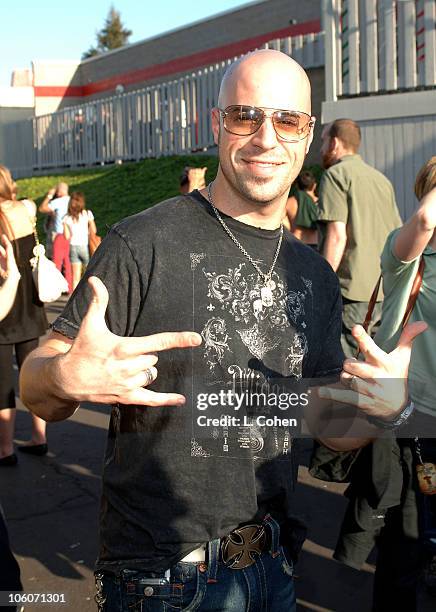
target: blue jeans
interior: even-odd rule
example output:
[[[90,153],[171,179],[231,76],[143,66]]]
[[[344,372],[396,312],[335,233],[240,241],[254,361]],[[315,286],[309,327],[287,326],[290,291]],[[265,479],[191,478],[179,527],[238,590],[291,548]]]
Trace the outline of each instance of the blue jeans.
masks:
[[[89,252],[88,245],[70,245],[70,259],[71,263],[81,263],[86,266],[89,262]]]
[[[296,612],[296,604],[292,562],[286,558],[283,548],[279,543],[279,526],[272,518],[268,517],[264,521],[271,530],[271,549],[256,557],[256,562],[248,568],[239,570],[227,568],[220,560],[220,540],[212,540],[208,545],[208,564],[180,562],[170,569],[170,578],[167,583],[164,579],[164,574],[145,572],[134,570],[122,570],[119,575],[96,573],[98,612],[168,612],[172,611],[197,612]],[[156,584],[161,577],[163,584]]]

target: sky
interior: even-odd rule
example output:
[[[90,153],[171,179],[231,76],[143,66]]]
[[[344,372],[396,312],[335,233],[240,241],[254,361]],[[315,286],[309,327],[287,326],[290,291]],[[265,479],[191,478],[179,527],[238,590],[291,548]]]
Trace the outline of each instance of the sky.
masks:
[[[133,43],[234,8],[249,3],[248,0],[113,0],[71,0],[67,3],[56,0],[0,0],[0,9],[5,21],[0,38],[0,87],[9,87],[12,70],[16,68],[31,68],[31,60],[56,59],[79,59],[84,51],[96,44],[96,34],[103,26],[111,5],[120,12],[123,25],[133,32],[128,42]]]

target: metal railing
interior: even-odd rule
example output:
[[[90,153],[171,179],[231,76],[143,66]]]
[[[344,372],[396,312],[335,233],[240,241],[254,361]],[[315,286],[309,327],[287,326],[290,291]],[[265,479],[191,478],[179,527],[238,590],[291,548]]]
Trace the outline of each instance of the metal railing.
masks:
[[[214,145],[210,119],[210,109],[216,105],[220,81],[229,64],[236,58],[232,58],[196,71],[180,78],[123,94],[66,108],[52,114],[36,117],[33,121],[33,171],[64,167],[87,166],[122,160],[137,160],[165,155],[186,153],[206,149]],[[324,51],[323,32],[272,40],[263,47],[280,50],[290,55],[306,68],[324,66]]]
[[[323,5],[325,40],[326,101],[334,101],[341,97],[429,88],[436,87],[436,0],[323,0]]]

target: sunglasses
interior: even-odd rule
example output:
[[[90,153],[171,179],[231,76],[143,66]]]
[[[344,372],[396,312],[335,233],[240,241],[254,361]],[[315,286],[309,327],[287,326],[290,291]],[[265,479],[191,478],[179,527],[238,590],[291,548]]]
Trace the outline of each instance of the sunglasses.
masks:
[[[223,117],[223,124],[226,131],[234,135],[245,136],[251,135],[257,132],[267,117],[271,117],[273,126],[276,133],[282,140],[289,142],[298,142],[306,138],[314,124],[314,120],[306,113],[299,111],[282,110],[244,105],[232,105],[222,109],[218,109]],[[265,110],[272,111],[272,113],[267,114]]]

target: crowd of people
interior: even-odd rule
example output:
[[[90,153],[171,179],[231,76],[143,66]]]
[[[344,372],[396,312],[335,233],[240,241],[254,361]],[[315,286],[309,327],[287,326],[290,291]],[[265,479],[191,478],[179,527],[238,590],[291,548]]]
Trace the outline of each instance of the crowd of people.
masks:
[[[340,435],[333,429],[317,434],[310,471],[318,478],[350,483],[348,508],[341,528],[334,558],[353,567],[360,567],[376,544],[378,552],[372,610],[416,611],[418,584],[425,569],[430,582],[436,551],[436,432],[433,439],[435,367],[433,307],[436,289],[432,267],[436,261],[436,156],[430,159],[417,176],[415,193],[420,206],[403,226],[391,182],[359,157],[360,128],[352,119],[338,119],[323,128],[321,154],[324,171],[318,186],[314,173],[301,169],[313,138],[315,119],[311,113],[310,86],[306,73],[294,60],[279,51],[261,50],[245,55],[229,67],[221,84],[217,108],[212,109],[212,126],[220,162],[215,180],[206,185],[206,168],[185,168],[180,181],[180,195],[114,225],[89,263],[88,239],[97,229],[83,196],[63,183],[48,192],[38,210],[52,218],[52,259],[64,273],[73,294],[42,346],[36,348],[47,327],[43,306],[35,296],[29,260],[34,246],[35,205],[17,200],[9,171],[0,167],[1,291],[3,321],[0,325],[1,374],[0,379],[0,466],[17,463],[12,444],[15,400],[12,372],[13,347],[20,370],[20,395],[33,417],[32,439],[21,451],[46,453],[45,422],[67,419],[85,400],[112,405],[103,476],[99,553],[96,566],[96,603],[99,611],[157,610],[296,611],[296,593],[293,577],[302,538],[297,536],[292,502],[298,466],[298,434],[289,446],[289,425],[259,426],[250,399],[268,390],[286,389],[287,381],[317,380],[317,409],[324,414],[349,413],[359,429]],[[206,415],[223,418],[203,428],[196,405],[200,396],[213,407]],[[245,395],[244,413],[225,406],[226,396]],[[370,298],[381,272],[384,291]]]

